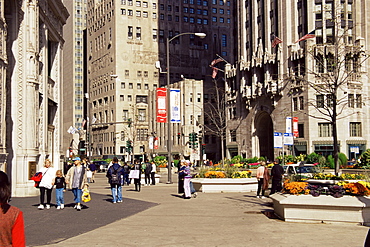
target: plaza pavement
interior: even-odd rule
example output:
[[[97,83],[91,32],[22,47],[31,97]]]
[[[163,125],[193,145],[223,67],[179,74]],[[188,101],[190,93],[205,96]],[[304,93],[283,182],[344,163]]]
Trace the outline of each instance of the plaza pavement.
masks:
[[[13,198],[11,204],[20,208],[24,213],[27,242],[27,246],[142,246],[197,246],[201,247],[216,246],[327,246],[348,247],[362,246],[369,228],[354,224],[324,224],[290,223],[274,218],[271,198],[259,199],[255,197],[255,192],[247,193],[198,193],[198,197],[187,200],[181,198],[177,193],[176,174],[173,178],[174,184],[166,184],[168,174],[162,174],[161,182],[154,186],[143,186],[141,192],[134,191],[134,185],[124,186],[123,190],[124,202],[115,204],[111,203],[110,191],[105,174],[100,173],[90,187],[92,199],[89,203],[85,203],[83,209],[79,212],[73,209],[72,191],[65,192],[66,206],[65,210],[58,210],[54,207],[48,210],[38,210],[38,197]],[[52,202],[56,202],[54,190]]]

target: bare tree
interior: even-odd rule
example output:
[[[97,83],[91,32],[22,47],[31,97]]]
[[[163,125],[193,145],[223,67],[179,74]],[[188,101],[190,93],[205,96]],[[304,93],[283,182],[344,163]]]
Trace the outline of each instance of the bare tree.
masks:
[[[352,109],[357,104],[359,108],[363,104],[361,96],[355,98],[346,93],[349,88],[360,85],[363,87],[361,80],[365,72],[363,66],[369,55],[364,51],[363,38],[357,38],[353,43],[350,29],[342,28],[341,23],[340,15],[336,14],[331,21],[334,27],[334,31],[333,36],[327,38],[326,43],[320,44],[320,41],[316,44],[309,47],[307,51],[308,55],[306,59],[306,75],[297,77],[296,74],[287,78],[292,81],[299,82],[313,90],[316,98],[309,98],[307,104],[314,107],[317,112],[311,112],[301,111],[313,118],[325,120],[330,124],[333,138],[333,153],[335,165],[335,173],[339,174],[338,149],[338,138],[337,121],[357,112]]]

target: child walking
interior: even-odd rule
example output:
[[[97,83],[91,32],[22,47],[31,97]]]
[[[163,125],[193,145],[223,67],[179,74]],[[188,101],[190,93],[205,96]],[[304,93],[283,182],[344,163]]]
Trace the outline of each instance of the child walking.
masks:
[[[65,179],[62,174],[62,171],[60,170],[59,169],[56,173],[55,183],[54,183],[56,187],[56,197],[57,209],[64,209],[64,193],[66,185],[65,180]]]
[[[87,173],[86,171],[87,175],[87,179],[88,183],[91,183],[92,182],[93,172],[89,169],[91,168],[87,168]]]

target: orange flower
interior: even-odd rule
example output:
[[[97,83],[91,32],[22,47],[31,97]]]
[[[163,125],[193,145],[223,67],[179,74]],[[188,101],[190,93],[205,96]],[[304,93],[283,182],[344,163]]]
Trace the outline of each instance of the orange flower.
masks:
[[[284,183],[284,191],[282,192],[296,195],[301,194],[308,194],[309,192],[309,190],[308,189],[304,189],[307,187],[308,183],[306,182],[289,182],[289,180],[286,180]]]
[[[349,184],[344,184],[343,187],[346,191],[346,192],[354,195],[363,196],[369,195],[370,193],[369,189],[368,189],[363,185],[360,183],[347,183]]]

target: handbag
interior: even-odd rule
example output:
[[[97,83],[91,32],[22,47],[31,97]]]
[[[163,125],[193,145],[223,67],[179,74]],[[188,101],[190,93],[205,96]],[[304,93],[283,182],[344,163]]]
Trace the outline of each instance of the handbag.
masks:
[[[82,197],[82,201],[85,202],[89,202],[91,199],[91,197],[88,189],[86,188],[83,189]]]
[[[139,172],[141,171],[137,170],[130,170],[129,178],[134,179],[139,179],[139,174],[140,176]]]
[[[33,180],[35,182],[34,187],[39,188],[39,185],[41,181],[43,176],[42,172],[38,172],[34,174],[31,178],[31,180]]]

